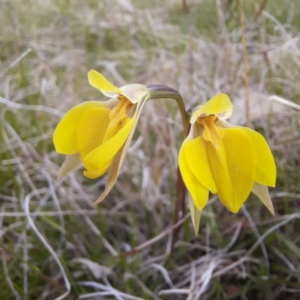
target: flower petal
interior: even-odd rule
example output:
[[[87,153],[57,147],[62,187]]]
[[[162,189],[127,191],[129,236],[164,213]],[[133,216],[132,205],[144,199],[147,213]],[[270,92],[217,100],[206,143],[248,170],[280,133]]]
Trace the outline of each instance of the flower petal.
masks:
[[[109,82],[103,75],[98,72],[94,70],[90,70],[88,73],[88,78],[90,85],[98,89],[105,95],[109,97],[110,97],[114,96],[118,94],[123,95],[125,96],[121,90]]]
[[[116,134],[98,147],[89,153],[87,155],[82,162],[94,165],[97,168],[101,169],[103,165],[103,163],[105,163],[113,159],[113,158],[120,149],[128,137],[132,129],[133,125],[135,121],[135,117],[131,118],[133,119],[128,118],[128,120],[124,127],[119,130],[117,134]]]
[[[104,191],[103,192],[98,198],[95,203],[96,204],[100,203],[107,195],[111,190],[113,187],[117,179],[119,173],[127,152],[130,144],[133,137],[134,131],[137,125],[137,123],[143,108],[146,102],[146,98],[142,101],[138,102],[137,107],[135,113],[133,117],[134,121],[133,125],[126,141],[114,157],[108,173],[107,180]]]
[[[189,168],[198,180],[202,185],[213,193],[217,193],[217,190],[212,173],[210,167],[208,159],[206,147],[206,143],[203,138],[198,137],[198,138],[186,142],[185,146],[183,147],[182,151],[185,151],[184,156]]]
[[[251,191],[254,182],[255,170],[255,160],[253,147],[251,142],[244,132],[236,128],[224,129],[224,137],[219,148],[215,148],[212,144],[208,143],[209,144],[207,148],[211,150],[208,153],[209,160],[220,200],[229,210],[235,213],[239,210]]]
[[[78,125],[77,132],[77,147],[80,154],[82,161],[86,155],[90,152],[96,148],[101,145],[110,121],[109,116],[110,110],[103,108],[94,108],[86,112],[81,118]]]
[[[107,161],[109,162],[103,163],[102,168],[98,169],[90,170],[85,170],[83,174],[87,177],[91,179],[94,179],[101,176],[107,171],[111,164],[111,161]]]
[[[184,182],[186,186],[186,187],[191,195],[193,201],[198,210],[201,211],[207,203],[209,194],[209,190],[201,184],[201,183],[194,174],[189,165],[187,161],[188,154],[185,148],[188,144],[188,139],[186,139],[183,143],[180,150],[178,160],[180,171]]]
[[[131,84],[125,85],[120,88],[115,87],[115,86],[108,81],[103,75],[94,70],[90,70],[88,74],[88,79],[90,84],[94,87],[98,89],[105,95],[109,97],[113,97],[117,95],[122,95],[132,102],[134,104],[146,98],[149,94],[149,90],[146,85],[138,84]]]
[[[268,186],[275,187],[276,177],[276,167],[272,153],[264,137],[259,133],[249,128],[239,127],[239,129],[243,131],[249,138],[253,145],[256,162],[255,182],[259,183],[259,184]]]
[[[193,124],[200,117],[211,115],[216,115],[220,118],[224,119],[228,119],[231,116],[232,112],[232,104],[229,97],[225,94],[217,94],[212,98],[204,104],[195,108],[192,114],[190,122]]]
[[[88,101],[90,102],[85,102],[78,105],[69,110],[60,121],[55,130],[53,136],[53,141],[56,151],[57,152],[63,154],[70,154],[68,155],[74,154],[78,152],[77,141],[77,130],[78,124],[82,116],[89,110],[95,108],[102,108],[107,106],[103,102],[93,101]]]

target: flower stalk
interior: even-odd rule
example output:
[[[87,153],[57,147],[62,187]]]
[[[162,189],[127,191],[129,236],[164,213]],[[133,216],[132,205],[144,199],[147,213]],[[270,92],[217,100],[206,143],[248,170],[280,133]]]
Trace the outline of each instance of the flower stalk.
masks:
[[[167,98],[174,99],[176,102],[180,112],[181,116],[183,129],[184,137],[186,137],[188,133],[189,123],[189,118],[184,105],[183,99],[179,93],[179,92],[169,87],[161,85],[150,85],[146,86],[148,87],[150,91],[150,96],[149,94],[150,99],[159,99]]]
[[[180,111],[183,129],[183,138],[185,139],[187,136],[190,128],[189,117],[186,111],[183,99],[179,93],[175,90],[171,88],[165,86],[159,85],[151,85],[147,87],[151,90],[150,95],[151,99],[166,98],[170,98],[175,100]],[[176,199],[174,208],[173,225],[177,224],[179,220],[184,218],[185,214],[185,207],[186,187],[183,181],[183,179],[178,165],[177,169],[176,190]],[[182,225],[174,227],[174,229],[171,233],[170,253],[172,253],[173,248],[178,236],[181,229]]]

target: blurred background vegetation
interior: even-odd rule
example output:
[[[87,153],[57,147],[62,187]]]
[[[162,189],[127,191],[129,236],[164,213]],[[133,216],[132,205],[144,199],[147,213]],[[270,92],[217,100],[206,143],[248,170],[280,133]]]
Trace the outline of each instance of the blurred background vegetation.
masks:
[[[87,83],[87,71],[93,68],[102,73],[118,87],[127,83],[160,84],[175,88],[182,94],[188,110],[206,101],[218,92],[228,93],[234,104],[233,124],[245,124],[245,92],[242,52],[242,33],[237,0],[154,0],[150,1],[130,0],[2,0],[0,6],[0,210],[0,299],[132,299],[234,299],[277,300],[300,299],[300,214],[299,209],[300,187],[300,135],[299,110],[277,102],[278,98],[300,104],[300,0],[245,0],[243,8],[248,67],[251,125],[266,137],[275,156],[278,169],[277,187],[270,192],[277,214],[274,218],[252,194],[242,209],[236,216],[228,212],[216,198],[212,197],[202,216],[199,236],[195,238],[190,219],[186,219],[173,251],[169,256],[169,228],[172,224],[175,199],[176,165],[177,155],[182,139],[180,117],[175,104],[167,100],[157,100],[147,104],[139,123],[135,137],[116,185],[105,201],[95,208],[93,204],[103,189],[106,179],[88,180],[80,170],[59,181],[55,177],[64,157],[55,153],[51,133],[67,109],[83,101],[105,98]],[[27,223],[32,220],[35,230]]]

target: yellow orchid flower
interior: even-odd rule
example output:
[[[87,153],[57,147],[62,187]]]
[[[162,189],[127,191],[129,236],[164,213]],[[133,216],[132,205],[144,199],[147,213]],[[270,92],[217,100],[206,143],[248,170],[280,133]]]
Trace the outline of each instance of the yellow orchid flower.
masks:
[[[232,105],[228,96],[224,94],[218,94],[203,105],[195,108],[190,119],[191,127],[188,137],[184,140],[179,153],[179,167],[185,184],[190,194],[190,208],[193,223],[196,235],[198,231],[201,212],[208,201],[209,193],[217,194],[221,202],[233,213],[237,213],[249,195],[251,191],[259,197],[272,214],[274,214],[273,206],[268,191],[268,186],[274,187],[276,179],[276,167],[272,154],[266,141],[262,135],[252,129],[232,125],[225,120],[231,116],[232,110]]]
[[[67,155],[66,159],[59,172],[58,177],[61,178],[70,172],[77,169],[82,163],[85,169],[83,174],[89,178],[96,178],[109,171],[105,190],[95,203],[101,202],[109,192],[113,186],[116,180],[130,143],[139,117],[144,104],[149,98],[149,90],[146,86],[139,84],[131,84],[118,88],[113,85],[101,74],[91,69],[88,74],[89,83],[111,99],[105,102],[95,101],[90,101],[77,105],[68,111],[61,120],[54,131],[53,140],[55,148],[58,153]]]

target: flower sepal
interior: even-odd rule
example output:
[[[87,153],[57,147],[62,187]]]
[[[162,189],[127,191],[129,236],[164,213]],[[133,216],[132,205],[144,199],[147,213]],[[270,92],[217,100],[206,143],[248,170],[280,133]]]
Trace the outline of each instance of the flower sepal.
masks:
[[[81,162],[79,153],[74,153],[76,154],[68,155],[66,156],[64,161],[58,172],[57,176],[57,180],[59,180],[66,176],[68,174],[76,170],[81,167]]]

